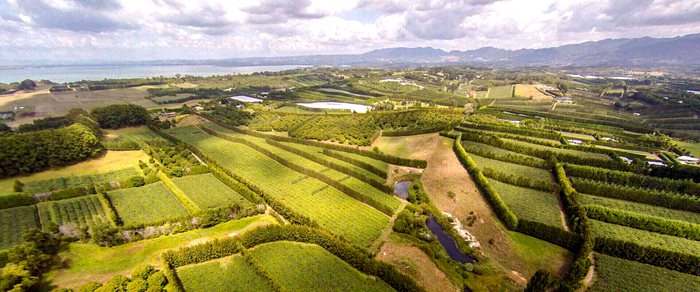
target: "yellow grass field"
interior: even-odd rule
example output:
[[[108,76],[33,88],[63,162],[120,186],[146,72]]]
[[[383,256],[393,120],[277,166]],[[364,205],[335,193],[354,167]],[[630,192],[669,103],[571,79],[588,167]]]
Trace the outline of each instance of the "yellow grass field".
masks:
[[[553,99],[549,96],[544,94],[537,89],[534,85],[522,84],[515,84],[515,97],[527,98],[531,98],[534,100],[550,100]]]
[[[137,151],[108,151],[101,157],[65,167],[61,168],[52,169],[26,176],[8,178],[0,180],[0,194],[4,194],[13,192],[13,187],[14,181],[18,179],[24,182],[35,181],[69,176],[74,175],[82,175],[107,172],[132,167],[137,167],[139,159],[147,163],[149,156],[144,152],[139,150]]]

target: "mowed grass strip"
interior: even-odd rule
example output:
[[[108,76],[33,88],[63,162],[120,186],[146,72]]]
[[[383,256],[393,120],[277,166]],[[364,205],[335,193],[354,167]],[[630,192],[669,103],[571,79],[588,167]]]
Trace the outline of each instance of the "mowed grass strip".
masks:
[[[641,214],[660,217],[670,219],[680,220],[696,224],[700,224],[700,214],[692,212],[672,209],[656,206],[633,202],[584,194],[580,194],[579,199],[581,204],[588,205],[598,205],[610,208],[634,212]]]
[[[317,245],[292,242],[273,242],[256,246],[250,250],[252,256],[258,260],[275,280],[289,291],[395,291],[388,285],[379,279],[365,275],[334,255]]]
[[[243,197],[217,179],[210,173],[186,176],[172,179],[175,185],[180,189],[201,209],[213,208],[235,204],[242,204],[247,202]]]
[[[177,273],[186,291],[205,291],[218,292],[239,291],[243,292],[252,291],[272,291],[273,287],[268,280],[260,276],[246,261],[239,253],[235,255],[215,260],[177,268]]]
[[[700,277],[655,266],[595,253],[596,266],[596,279],[590,291],[628,291],[632,292],[643,291],[700,291]]]
[[[25,231],[34,228],[39,228],[37,211],[35,205],[25,206],[0,210],[0,250],[9,248],[14,245],[21,243],[23,240],[23,235]]]
[[[118,215],[123,220],[123,225],[128,226],[145,225],[163,222],[169,220],[175,220],[189,215],[188,211],[184,208],[174,196],[169,192],[161,182],[155,183],[140,187],[117,190],[108,192],[107,194]]]
[[[563,223],[560,218],[560,211],[556,195],[541,191],[507,184],[493,179],[488,179],[491,185],[515,214],[519,218],[538,222],[557,227],[561,227]]]
[[[646,231],[637,229],[603,222],[596,220],[589,220],[592,224],[592,230],[595,237],[606,237],[626,241],[633,242],[643,246],[648,246],[678,252],[696,255],[700,253],[700,241],[696,241],[683,238]]]
[[[180,127],[168,130],[169,133],[196,147],[211,159],[216,160],[229,170],[258,186],[264,193],[271,196],[292,210],[313,219],[322,227],[337,235],[342,236],[356,245],[365,247],[370,245],[380,234],[382,229],[389,220],[388,216],[352,198],[333,188],[329,188],[317,193],[312,193],[329,185],[312,178],[308,178],[292,183],[293,178],[302,177],[301,173],[292,170],[278,163],[270,158],[247,146],[209,135],[194,127]],[[320,171],[326,167],[317,169]]]
[[[84,227],[102,224],[110,224],[106,216],[105,212],[96,194],[80,197],[56,201],[50,201],[37,204],[37,205],[44,228],[50,222],[54,223],[60,226],[65,225],[74,225],[78,227]]]

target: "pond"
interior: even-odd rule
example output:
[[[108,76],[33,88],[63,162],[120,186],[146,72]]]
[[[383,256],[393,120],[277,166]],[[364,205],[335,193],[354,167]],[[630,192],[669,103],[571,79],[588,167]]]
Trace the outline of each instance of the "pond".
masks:
[[[296,103],[302,106],[311,108],[328,109],[339,109],[350,110],[354,112],[361,113],[365,113],[371,109],[371,106],[366,105],[349,103],[341,102],[331,102],[321,101],[323,102],[300,103]]]
[[[408,195],[408,189],[411,187],[412,183],[411,181],[400,181],[395,184],[394,190],[393,193],[404,199],[406,199]]]
[[[461,252],[458,248],[455,241],[443,230],[441,225],[437,223],[433,216],[429,216],[428,220],[427,225],[431,232],[435,235],[442,246],[444,247],[451,259],[461,263],[473,263],[477,261],[475,259]]]
[[[228,98],[236,100],[243,102],[258,103],[264,101],[261,99],[243,95],[235,95],[237,96],[232,96]]]

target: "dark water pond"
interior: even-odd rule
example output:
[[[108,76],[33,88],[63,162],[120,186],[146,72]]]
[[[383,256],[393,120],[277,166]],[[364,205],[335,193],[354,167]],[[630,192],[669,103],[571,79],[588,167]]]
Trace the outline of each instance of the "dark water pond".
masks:
[[[440,224],[439,225],[431,215],[428,219],[427,225],[430,231],[436,236],[438,240],[445,249],[452,260],[462,263],[473,263],[477,260],[461,252],[458,248],[455,241],[443,230]]]
[[[411,187],[412,183],[411,181],[400,181],[395,184],[394,193],[395,194],[404,199],[406,199],[408,195],[408,189]]]

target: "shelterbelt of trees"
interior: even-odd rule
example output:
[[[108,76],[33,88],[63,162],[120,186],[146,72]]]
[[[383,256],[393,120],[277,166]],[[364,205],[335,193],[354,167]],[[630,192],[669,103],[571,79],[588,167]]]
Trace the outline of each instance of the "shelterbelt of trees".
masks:
[[[28,131],[31,127],[21,127],[21,133],[7,133],[0,137],[0,178],[35,173],[53,167],[64,166],[82,161],[100,154],[105,150],[101,140],[100,128],[115,128],[145,124],[150,121],[148,113],[143,107],[132,105],[112,105],[94,109],[90,114],[81,110],[72,110],[67,116],[58,118],[46,118],[52,121],[57,120],[63,121],[59,123],[34,123],[32,127],[41,130],[35,131]]]

